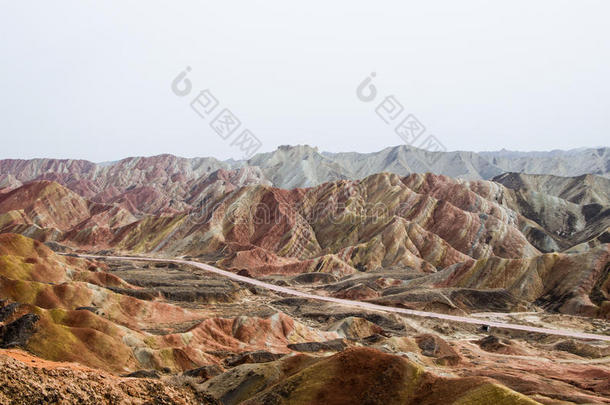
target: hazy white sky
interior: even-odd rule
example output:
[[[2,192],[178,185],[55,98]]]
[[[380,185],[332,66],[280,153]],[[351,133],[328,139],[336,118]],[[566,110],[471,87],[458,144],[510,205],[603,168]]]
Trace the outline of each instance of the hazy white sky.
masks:
[[[610,1],[449,1],[255,1],[54,1],[0,0],[0,132],[3,139],[0,158],[65,157],[102,161],[137,155],[171,153],[183,156],[241,157],[241,151],[219,137],[189,106],[190,97],[179,98],[170,91],[171,81],[188,65],[194,93],[207,88],[263,142],[262,151],[274,150],[280,144],[311,144],[329,151],[375,151],[402,141],[374,112],[375,103],[364,103],[356,97],[356,88],[371,71],[377,74],[374,83],[380,96],[393,95],[450,150],[541,150],[608,145],[610,127]]]

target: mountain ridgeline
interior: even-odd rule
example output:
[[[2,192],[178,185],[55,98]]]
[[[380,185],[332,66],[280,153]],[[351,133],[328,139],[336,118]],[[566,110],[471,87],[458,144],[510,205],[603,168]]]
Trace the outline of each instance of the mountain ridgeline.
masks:
[[[0,403],[69,403],[336,404],[501,404],[610,403],[610,347],[605,340],[610,332],[610,191],[608,148],[542,153],[431,153],[400,146],[373,153],[322,153],[305,145],[257,155],[247,161],[221,161],[211,158],[186,159],[168,155],[133,158],[101,164],[75,160],[40,159],[0,161],[0,368]],[[405,309],[420,311],[419,316],[404,315]]]

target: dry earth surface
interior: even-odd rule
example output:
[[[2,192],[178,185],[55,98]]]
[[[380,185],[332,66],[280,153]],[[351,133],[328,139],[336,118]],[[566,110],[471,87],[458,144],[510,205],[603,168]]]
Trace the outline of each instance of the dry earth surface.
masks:
[[[329,155],[302,147],[281,149],[237,167],[210,159],[182,160],[174,157],[134,158],[103,166],[80,161],[3,161],[0,197],[0,404],[41,403],[366,404],[522,404],[610,403],[610,216],[607,179],[599,176],[568,178],[545,175],[506,174],[488,168],[510,163],[529,170],[531,156],[514,156],[507,152],[477,163],[486,176],[411,174],[409,150],[387,150],[373,156]],[[538,168],[562,167],[567,171],[605,161],[605,150],[541,156]],[[475,157],[460,152],[440,161],[448,165],[456,156],[472,165]],[[398,163],[393,173],[376,173]],[[282,189],[273,185],[307,186],[313,187]]]

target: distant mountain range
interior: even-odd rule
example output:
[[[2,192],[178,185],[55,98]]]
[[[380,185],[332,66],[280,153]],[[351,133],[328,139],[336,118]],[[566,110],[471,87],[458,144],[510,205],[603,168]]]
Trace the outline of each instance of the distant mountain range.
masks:
[[[413,173],[429,172],[467,180],[487,180],[506,172],[515,172],[533,174],[549,174],[568,177],[593,174],[605,177],[610,177],[610,148],[580,149],[565,151],[535,152],[514,152],[502,150],[495,152],[429,152],[404,145],[386,148],[380,151],[371,153],[360,153],[354,152],[338,153],[320,152],[315,148],[305,145],[297,146],[280,146],[276,151],[256,155],[246,162],[242,161],[236,162],[233,166],[247,165],[260,167],[265,175],[278,187],[286,188],[315,186],[324,182],[345,179],[355,180],[363,178],[375,173],[388,172],[403,176]]]
[[[166,154],[150,157],[132,157],[113,162],[95,163],[83,160],[60,159],[0,160],[0,192],[8,192],[30,181],[47,180],[57,182],[87,199],[97,203],[117,204],[136,216],[144,214],[173,214],[198,207],[211,199],[245,185],[259,184],[288,189],[303,187],[313,187],[329,181],[362,179],[373,174],[387,172],[403,176],[413,173],[429,172],[463,180],[489,180],[508,172],[574,177],[590,174],[610,178],[610,148],[586,149],[530,153],[505,151],[477,153],[471,152],[429,152],[405,146],[389,147],[375,153],[327,153],[306,145],[281,146],[272,152],[258,154],[246,161],[221,161],[212,157],[196,158],[184,158]]]
[[[236,161],[232,159],[223,161],[210,157],[188,159],[169,155],[162,155],[150,157],[132,157],[113,162],[95,163],[83,160],[60,159],[0,160],[0,187],[13,187],[21,183],[44,178],[56,180],[66,185],[82,182],[78,187],[92,187],[92,191],[109,186],[118,188],[152,182],[161,184],[195,180],[220,169],[231,170],[247,167],[260,168],[263,175],[277,187],[287,188],[316,186],[324,182],[345,179],[360,179],[376,173],[389,172],[403,176],[413,173],[429,172],[467,180],[487,180],[506,172],[513,172],[533,174],[548,174],[571,177],[589,174],[610,177],[610,147],[584,148],[566,151],[534,152],[516,152],[503,150],[494,152],[429,152],[404,145],[389,147],[377,152],[367,153],[347,152],[341,153],[319,152],[317,148],[306,145],[289,146],[284,145],[271,152],[258,154],[248,160]]]

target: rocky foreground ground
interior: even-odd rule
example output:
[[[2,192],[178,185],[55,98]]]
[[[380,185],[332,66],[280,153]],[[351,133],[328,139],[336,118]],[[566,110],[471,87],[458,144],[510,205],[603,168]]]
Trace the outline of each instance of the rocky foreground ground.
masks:
[[[501,329],[482,331],[477,326],[375,312],[282,296],[185,266],[129,261],[91,261],[57,254],[37,241],[5,233],[2,237],[3,301],[0,311],[2,346],[0,357],[3,371],[0,387],[0,403],[126,403],[281,404],[410,403],[519,404],[610,403],[610,345],[597,341],[583,341]],[[267,281],[318,294],[352,296],[366,287],[379,293],[373,297],[357,295],[376,302],[386,289],[396,288],[400,272],[380,270],[341,277],[320,273],[265,277]],[[530,325],[610,334],[610,324],[605,320],[546,312],[524,303],[520,312],[474,313],[484,319],[512,321]],[[464,313],[458,306],[449,312]]]

